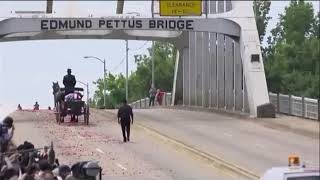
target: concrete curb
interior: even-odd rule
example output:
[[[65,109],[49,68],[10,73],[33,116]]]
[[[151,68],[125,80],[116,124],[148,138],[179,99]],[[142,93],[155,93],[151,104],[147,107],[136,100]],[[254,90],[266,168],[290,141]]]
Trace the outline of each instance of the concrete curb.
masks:
[[[259,180],[260,177],[257,174],[237,165],[231,163],[216,155],[214,155],[210,154],[191,146],[184,143],[174,138],[168,136],[154,129],[137,122],[136,123],[135,122],[136,126],[137,127],[141,129],[154,136],[164,140],[165,141],[197,156],[210,162],[211,163],[220,170],[221,170],[229,174],[231,174],[247,178],[254,180]],[[102,112],[113,114],[115,114],[109,111],[104,111]]]

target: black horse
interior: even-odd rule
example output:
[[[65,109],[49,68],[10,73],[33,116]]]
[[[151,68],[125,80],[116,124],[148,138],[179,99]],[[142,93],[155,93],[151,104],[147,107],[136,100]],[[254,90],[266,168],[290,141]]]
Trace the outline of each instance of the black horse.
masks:
[[[64,101],[64,93],[65,95],[64,91],[61,91],[58,81],[57,82],[53,82],[52,89],[53,87],[54,102],[54,107],[57,107],[58,102],[60,103]]]
[[[59,85],[58,80],[57,82],[53,82],[52,89],[53,87],[54,102],[54,106],[56,110],[56,111],[60,111],[62,113],[62,117],[61,114],[59,118],[62,122],[64,121],[64,117],[65,113],[64,115],[65,110],[64,105],[64,99],[65,95],[64,91],[62,91]]]
[[[60,111],[62,116],[59,118],[61,118],[60,121],[63,122],[64,122],[64,117],[67,116],[67,109],[65,101],[65,94],[64,90],[61,89],[59,85],[58,80],[57,82],[53,82],[52,89],[53,87],[54,103],[55,109],[58,110],[58,109],[56,108],[60,108],[59,111]],[[74,115],[76,114],[71,114],[71,120],[72,122],[75,121],[77,122],[78,120],[78,116]],[[59,104],[60,106],[57,105]]]

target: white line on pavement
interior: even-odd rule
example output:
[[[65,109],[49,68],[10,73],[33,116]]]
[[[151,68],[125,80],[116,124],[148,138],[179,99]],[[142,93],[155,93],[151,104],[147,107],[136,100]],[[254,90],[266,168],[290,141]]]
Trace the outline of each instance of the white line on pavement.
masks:
[[[115,164],[120,168],[124,170],[127,170],[127,168],[126,168],[120,164],[119,163]]]
[[[254,145],[258,148],[264,149],[264,146],[260,144],[256,144]]]
[[[313,164],[312,161],[308,160],[306,160],[304,161],[305,165],[309,166],[307,165],[312,165]]]
[[[230,137],[232,137],[232,134],[228,133],[223,133],[223,135]]]
[[[98,148],[96,148],[96,152],[97,151],[102,154],[105,154],[105,152]]]
[[[83,139],[84,139],[86,138],[82,136],[78,134],[77,133],[78,138]]]

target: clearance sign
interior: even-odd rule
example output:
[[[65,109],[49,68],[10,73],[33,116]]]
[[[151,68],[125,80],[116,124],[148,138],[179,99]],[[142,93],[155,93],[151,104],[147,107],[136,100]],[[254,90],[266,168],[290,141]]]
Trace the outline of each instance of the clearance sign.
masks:
[[[160,16],[201,16],[202,14],[202,0],[160,0]]]

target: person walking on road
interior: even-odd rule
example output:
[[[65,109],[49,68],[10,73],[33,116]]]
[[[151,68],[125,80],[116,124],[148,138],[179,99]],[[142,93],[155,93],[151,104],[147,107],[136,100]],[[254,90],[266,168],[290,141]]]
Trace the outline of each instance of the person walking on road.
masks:
[[[154,104],[156,93],[156,89],[153,87],[151,87],[149,91],[149,98],[150,98],[149,102],[149,106],[152,106],[150,105],[154,106]]]
[[[34,111],[39,110],[39,105],[37,101],[34,106]]]
[[[133,125],[133,112],[131,107],[127,104],[127,100],[123,100],[123,105],[119,108],[117,118],[118,116],[118,123],[122,125],[121,126],[123,137],[123,142],[130,141],[130,120]]]
[[[22,107],[19,103],[17,109],[17,110],[21,111],[22,109]]]

